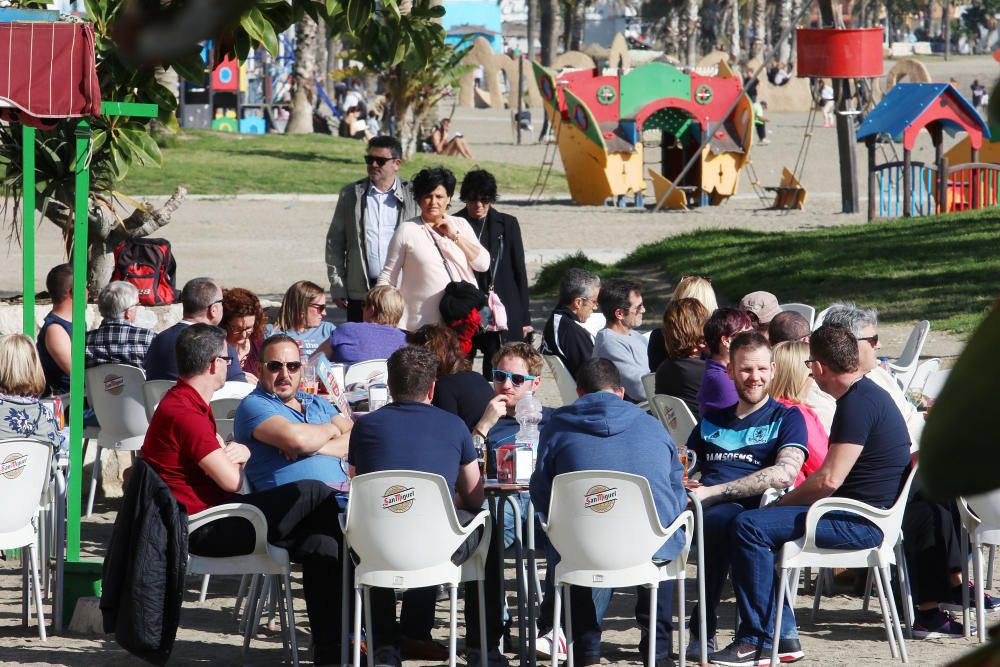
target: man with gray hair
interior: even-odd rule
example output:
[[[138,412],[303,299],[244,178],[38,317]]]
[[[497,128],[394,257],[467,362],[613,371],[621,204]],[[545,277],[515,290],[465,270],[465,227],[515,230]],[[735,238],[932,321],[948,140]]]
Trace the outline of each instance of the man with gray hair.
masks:
[[[156,335],[149,347],[144,364],[147,380],[165,379],[177,381],[178,375],[175,347],[180,334],[193,324],[200,323],[216,326],[221,322],[223,311],[223,298],[221,286],[214,279],[206,277],[199,277],[189,280],[183,287],[180,299],[183,305],[183,316],[181,321]],[[228,365],[226,381],[247,382],[246,377],[239,364]],[[230,344],[227,354],[234,359],[238,359],[236,352]]]
[[[113,281],[101,290],[98,296],[98,307],[103,320],[97,329],[87,332],[85,343],[85,364],[87,368],[104,364],[121,364],[142,367],[149,347],[155,335],[154,331],[134,324],[138,313],[139,299],[137,287],[125,281]]]
[[[879,365],[878,352],[881,348],[877,329],[878,323],[878,312],[873,308],[863,309],[850,302],[836,302],[829,308],[823,322],[848,329],[857,339],[861,372],[889,394],[902,415],[913,443],[918,443],[925,419],[907,399],[891,373]]]
[[[571,268],[564,275],[560,285],[558,304],[546,322],[543,332],[542,354],[558,355],[574,378],[578,368],[593,356],[594,346],[594,338],[583,326],[595,309],[600,288],[600,279],[590,271],[578,268]]]

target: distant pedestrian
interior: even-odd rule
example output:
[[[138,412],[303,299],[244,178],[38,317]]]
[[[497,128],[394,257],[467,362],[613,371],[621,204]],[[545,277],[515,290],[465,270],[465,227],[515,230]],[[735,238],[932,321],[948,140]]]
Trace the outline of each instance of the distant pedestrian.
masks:
[[[834,114],[835,96],[833,87],[824,80],[822,78],[819,82],[820,92],[820,98],[824,120],[823,127],[834,127]]]
[[[767,102],[763,100],[759,100],[753,104],[754,123],[756,132],[760,145],[765,145],[770,143],[767,137],[767,131],[766,124],[769,120],[766,116],[767,107]]]
[[[971,86],[972,98],[972,106],[978,110],[985,106],[983,100],[985,93],[985,87],[979,83],[978,79],[973,81]]]

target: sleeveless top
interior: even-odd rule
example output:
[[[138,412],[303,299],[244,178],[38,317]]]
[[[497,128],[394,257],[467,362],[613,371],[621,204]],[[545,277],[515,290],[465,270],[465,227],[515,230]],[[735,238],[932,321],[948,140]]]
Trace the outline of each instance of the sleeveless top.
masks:
[[[61,394],[70,392],[70,376],[61,369],[49,353],[44,341],[49,327],[53,325],[62,327],[72,339],[72,323],[50,312],[43,320],[43,324],[39,332],[36,344],[37,349],[47,384],[47,394]]]

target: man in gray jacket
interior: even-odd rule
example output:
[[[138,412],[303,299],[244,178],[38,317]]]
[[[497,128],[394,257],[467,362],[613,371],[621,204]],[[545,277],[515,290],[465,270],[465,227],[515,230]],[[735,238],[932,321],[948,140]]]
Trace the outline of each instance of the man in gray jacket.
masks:
[[[363,298],[375,283],[384,264],[389,243],[399,222],[417,216],[419,211],[413,197],[411,183],[396,177],[402,161],[402,149],[398,140],[389,136],[378,136],[369,141],[366,157],[367,178],[345,186],[341,191],[327,237],[326,248],[326,260],[330,285],[330,296],[338,307],[347,309],[348,321],[362,322]]]

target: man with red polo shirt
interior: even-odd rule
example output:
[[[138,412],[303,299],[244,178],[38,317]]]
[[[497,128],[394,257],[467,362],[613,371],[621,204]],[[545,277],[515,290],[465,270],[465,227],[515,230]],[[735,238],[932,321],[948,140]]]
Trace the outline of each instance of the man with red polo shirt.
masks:
[[[213,393],[224,385],[228,367],[234,360],[228,356],[224,330],[215,326],[201,323],[188,326],[177,339],[176,352],[179,380],[159,404],[149,427],[141,453],[143,458],[160,476],[191,516],[218,504],[236,501],[254,505],[266,516],[269,543],[288,549],[292,559],[303,564],[303,583],[314,648],[314,664],[338,664],[340,653],[340,535],[337,504],[334,491],[319,481],[301,481],[242,496],[235,495],[242,486],[243,467],[251,455],[247,447],[239,443],[224,444],[216,431],[216,425],[209,404]],[[219,557],[251,553],[255,541],[252,526],[243,519],[233,518],[212,522],[189,535],[189,552],[204,556]]]

